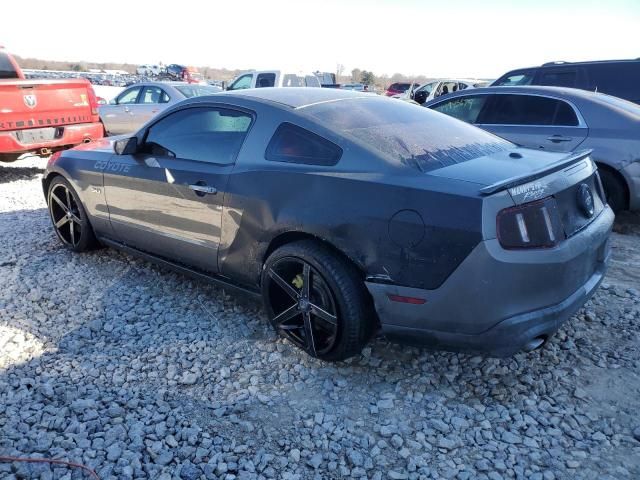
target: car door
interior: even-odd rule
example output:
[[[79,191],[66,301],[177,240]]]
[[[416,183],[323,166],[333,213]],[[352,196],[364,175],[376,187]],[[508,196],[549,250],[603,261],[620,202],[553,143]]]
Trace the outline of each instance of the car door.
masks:
[[[131,107],[135,105],[142,88],[141,86],[132,86],[124,91],[119,95],[108,105],[103,106],[99,108],[100,117],[108,134],[113,135],[118,135],[128,133],[134,131],[131,127]]]
[[[144,86],[136,104],[130,107],[131,132],[135,132],[169,105],[170,98],[168,94],[163,88],[153,85],[148,86]]]
[[[143,251],[209,272],[217,272],[217,253],[221,235],[222,210],[228,177],[234,166],[236,157],[252,122],[253,113],[226,106],[193,106],[184,108],[159,119],[144,132],[136,153],[131,155],[114,155],[106,168],[104,182],[110,220],[116,239]]]
[[[559,99],[541,95],[521,94],[510,93],[506,94],[490,94],[475,122],[477,126],[515,143],[526,147],[561,152],[569,152],[574,150],[584,141],[588,134],[588,128],[578,110],[569,102]]]

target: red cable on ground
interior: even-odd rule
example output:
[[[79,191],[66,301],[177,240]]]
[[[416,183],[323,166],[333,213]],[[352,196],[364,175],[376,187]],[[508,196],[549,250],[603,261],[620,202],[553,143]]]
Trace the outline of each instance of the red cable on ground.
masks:
[[[78,468],[86,472],[90,475],[97,480],[101,480],[95,472],[95,471],[84,465],[66,461],[62,460],[42,458],[23,458],[7,456],[0,456],[0,462],[9,463],[19,462],[26,463],[45,463],[62,465],[74,468]]]

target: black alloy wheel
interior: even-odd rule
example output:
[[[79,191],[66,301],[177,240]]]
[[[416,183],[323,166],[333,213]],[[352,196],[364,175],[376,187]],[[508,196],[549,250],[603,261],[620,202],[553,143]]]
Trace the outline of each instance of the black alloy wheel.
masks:
[[[94,235],[86,214],[82,205],[76,194],[66,180],[61,177],[54,178],[49,187],[48,199],[49,213],[57,235],[66,247],[74,251],[83,251],[88,250],[96,246],[97,242]]]
[[[321,356],[331,351],[336,342],[338,331],[338,313],[335,300],[329,287],[318,271],[302,259],[293,257],[285,257],[276,261],[268,270],[268,283],[267,288],[274,315],[272,322],[276,328],[287,338],[314,357]]]
[[[339,361],[360,353],[373,331],[376,324],[373,306],[359,271],[337,252],[315,240],[304,240],[285,245],[275,250],[265,262],[262,274],[262,294],[268,316],[277,333],[314,357],[329,361]]]

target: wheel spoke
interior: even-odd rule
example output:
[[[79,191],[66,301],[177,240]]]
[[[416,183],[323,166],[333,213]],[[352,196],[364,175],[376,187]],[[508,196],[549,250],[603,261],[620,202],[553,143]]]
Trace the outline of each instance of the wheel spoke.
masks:
[[[71,243],[74,247],[76,245],[75,236],[75,232],[74,223],[75,222],[71,221],[69,223],[70,231]]]
[[[68,210],[71,211],[71,199],[69,190],[65,188],[66,199],[67,201]]]
[[[69,210],[65,204],[58,198],[56,194],[52,192],[51,197],[63,210],[65,213],[69,211]]]
[[[64,216],[63,216],[60,220],[55,223],[55,227],[59,229],[60,228],[66,224],[69,220],[68,217]]]
[[[305,338],[309,352],[313,357],[317,356],[315,341],[312,329],[311,316],[309,312],[305,312],[303,316],[304,318],[304,322]]]
[[[299,295],[297,291],[279,275],[271,268],[268,273],[271,278],[293,299],[297,301],[299,297]]]
[[[71,218],[76,224],[81,225],[81,219],[72,212],[70,211]]]
[[[273,320],[280,327],[282,327],[282,324],[290,320],[299,314],[298,306],[299,305],[295,304],[293,305],[276,316]]]
[[[310,280],[310,267],[307,263],[303,263],[303,280],[302,293],[301,291],[302,298],[309,299],[310,285],[311,281]]]
[[[314,304],[310,304],[311,312],[312,314],[326,322],[334,326],[337,326],[337,317]]]

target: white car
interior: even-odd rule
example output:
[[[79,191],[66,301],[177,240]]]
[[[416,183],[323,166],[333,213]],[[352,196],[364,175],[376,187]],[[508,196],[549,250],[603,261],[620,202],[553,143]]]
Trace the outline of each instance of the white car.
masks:
[[[394,96],[394,98],[399,98],[403,100],[412,100],[419,104],[424,104],[424,103],[440,96],[455,92],[461,90],[472,88],[478,88],[484,86],[488,83],[481,80],[473,79],[441,79],[428,82],[419,86],[415,84],[403,94]]]
[[[266,70],[264,71],[253,71],[244,73],[235,78],[228,86],[226,90],[238,90],[251,88],[274,87],[321,87],[320,81],[313,73],[301,72],[295,73],[276,70]]]

